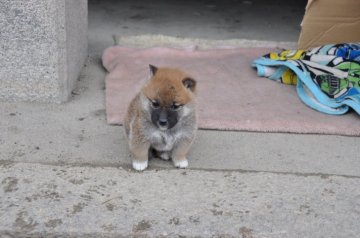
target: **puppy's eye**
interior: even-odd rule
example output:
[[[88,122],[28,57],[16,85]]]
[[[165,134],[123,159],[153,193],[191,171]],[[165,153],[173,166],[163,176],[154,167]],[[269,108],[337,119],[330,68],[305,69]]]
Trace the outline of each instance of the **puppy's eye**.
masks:
[[[178,110],[184,105],[177,104],[175,103],[171,105],[170,108],[172,110]]]
[[[151,104],[153,108],[159,108],[160,107],[160,103],[156,100],[155,101],[151,101]]]

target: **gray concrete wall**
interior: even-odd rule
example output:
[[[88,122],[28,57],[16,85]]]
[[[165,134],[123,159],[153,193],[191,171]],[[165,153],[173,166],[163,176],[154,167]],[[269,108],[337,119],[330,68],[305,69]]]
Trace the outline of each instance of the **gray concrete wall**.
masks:
[[[67,68],[67,77],[69,78],[67,86],[65,89],[64,97],[63,100],[66,100],[70,95],[75,86],[76,80],[80,74],[84,61],[87,56],[88,52],[88,11],[87,0],[65,0],[66,26],[66,30]]]
[[[30,0],[26,1],[2,0],[0,6],[0,100],[19,101],[62,102],[67,100],[74,86],[87,54],[87,0]]]

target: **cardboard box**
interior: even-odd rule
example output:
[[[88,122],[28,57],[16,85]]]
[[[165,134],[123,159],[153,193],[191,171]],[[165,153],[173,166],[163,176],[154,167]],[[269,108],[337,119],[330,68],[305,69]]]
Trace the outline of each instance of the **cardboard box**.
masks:
[[[360,0],[308,0],[304,17],[300,27],[302,27],[298,43],[298,49],[306,49],[326,44],[335,43],[360,42]]]

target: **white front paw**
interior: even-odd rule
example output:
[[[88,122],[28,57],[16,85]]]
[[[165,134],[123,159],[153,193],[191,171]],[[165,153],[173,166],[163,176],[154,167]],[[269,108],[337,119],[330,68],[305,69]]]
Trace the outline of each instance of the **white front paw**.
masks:
[[[142,171],[146,169],[148,166],[148,161],[133,161],[132,164],[133,168],[138,171]]]
[[[174,163],[175,167],[182,168],[187,168],[188,166],[188,160],[186,159],[185,159],[178,161],[174,161]]]

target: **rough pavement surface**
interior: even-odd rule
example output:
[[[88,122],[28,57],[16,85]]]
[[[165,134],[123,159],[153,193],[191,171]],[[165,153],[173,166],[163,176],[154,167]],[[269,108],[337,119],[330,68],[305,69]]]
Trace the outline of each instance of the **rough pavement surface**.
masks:
[[[229,172],[185,170],[153,170],[137,173],[120,168],[59,166],[19,163],[3,163],[0,169],[0,234],[18,237],[23,233],[30,237],[144,237],[241,237],[246,238],[277,237],[357,237],[360,231],[359,223],[360,205],[360,178],[333,176],[307,176],[258,172]]]

